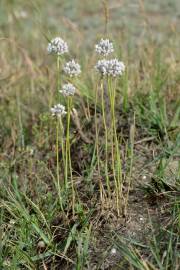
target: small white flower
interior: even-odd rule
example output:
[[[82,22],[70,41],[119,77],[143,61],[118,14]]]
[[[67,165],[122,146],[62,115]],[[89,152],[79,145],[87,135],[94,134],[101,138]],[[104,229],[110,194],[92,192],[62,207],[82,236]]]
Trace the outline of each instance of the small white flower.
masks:
[[[12,225],[14,225],[16,221],[13,219],[12,219],[8,222]]]
[[[104,75],[115,77],[119,75],[122,75],[125,69],[125,64],[117,59],[113,59],[109,60],[103,59],[104,60],[99,60],[95,66],[96,70],[100,72],[102,76],[106,76]]]
[[[81,72],[81,68],[79,64],[75,62],[75,60],[74,59],[70,61],[65,64],[63,69],[65,73],[71,77],[76,76],[78,76]]]
[[[112,254],[110,255],[115,255],[117,252],[118,251],[114,248],[112,248],[110,252]]]
[[[66,83],[68,84],[64,84],[62,88],[63,89],[58,91],[65,97],[69,96],[73,96],[74,95],[76,90],[75,86],[70,83]]]
[[[60,117],[66,114],[68,112],[65,111],[65,107],[63,105],[59,104],[55,105],[53,105],[55,106],[51,108],[52,117],[53,116],[55,116]]]
[[[113,43],[109,41],[111,40],[108,39],[101,39],[99,43],[95,45],[95,51],[99,54],[105,56],[109,55],[110,53],[114,52]]]
[[[66,42],[62,39],[59,37],[55,37],[57,38],[52,39],[50,43],[48,45],[47,49],[48,53],[53,54],[61,55],[68,52],[68,46]]]
[[[99,60],[95,66],[95,68],[98,72],[102,74],[102,76],[103,76],[107,75],[108,65],[108,60],[104,59],[103,60]]]
[[[37,243],[37,248],[42,250],[45,249],[46,246],[44,240],[43,242],[42,240]]]

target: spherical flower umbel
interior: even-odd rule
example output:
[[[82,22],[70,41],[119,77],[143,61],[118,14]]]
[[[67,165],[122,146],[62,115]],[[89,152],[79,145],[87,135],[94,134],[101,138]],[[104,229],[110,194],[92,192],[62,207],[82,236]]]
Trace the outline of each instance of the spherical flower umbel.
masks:
[[[117,77],[115,76],[122,75],[125,70],[125,66],[123,62],[122,62],[117,59],[112,59],[108,61],[108,66],[107,75],[110,76]]]
[[[53,54],[61,55],[68,52],[68,46],[66,42],[62,39],[59,37],[55,37],[57,38],[52,39],[50,43],[48,45],[47,49],[48,53]]]
[[[65,106],[64,106],[60,104],[56,104],[58,105],[53,105],[55,106],[51,108],[52,117],[53,116],[55,116],[60,117],[66,114],[67,112],[65,110]]]
[[[75,62],[74,58],[73,60],[70,61],[65,64],[63,69],[65,73],[71,77],[75,77],[79,75],[81,72],[81,68],[79,64]]]
[[[64,84],[62,87],[62,88],[63,89],[58,91],[65,97],[69,96],[73,96],[74,95],[76,90],[75,86],[70,83],[66,83],[68,84]]]
[[[96,70],[103,76],[109,76],[116,77],[122,75],[125,70],[125,66],[124,63],[115,58],[115,59],[108,60],[104,59],[103,60],[99,60],[95,66]]]
[[[95,51],[99,54],[105,56],[109,55],[110,53],[114,52],[113,43],[109,41],[111,40],[108,39],[101,39],[99,43],[95,45]]]
[[[108,65],[108,60],[104,59],[100,60],[99,60],[95,66],[95,69],[103,76],[107,75]]]

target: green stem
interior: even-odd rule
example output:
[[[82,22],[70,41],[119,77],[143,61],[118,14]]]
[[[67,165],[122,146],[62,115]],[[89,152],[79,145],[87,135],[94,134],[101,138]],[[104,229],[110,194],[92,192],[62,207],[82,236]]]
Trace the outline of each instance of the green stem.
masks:
[[[103,80],[101,83],[101,101],[102,111],[103,121],[105,132],[105,169],[106,183],[108,191],[108,195],[110,199],[111,194],[109,178],[108,171],[108,132],[106,123],[105,108],[104,93],[104,89]]]
[[[73,180],[72,171],[71,154],[70,137],[70,118],[72,106],[72,97],[67,97],[67,123],[66,140],[66,146],[65,163],[65,187],[67,190],[68,186],[68,173],[70,174],[70,178],[72,193],[72,206],[73,216],[75,213],[75,192]]]
[[[97,163],[99,176],[101,175],[100,168],[100,158],[99,143],[99,132],[97,120],[97,111],[98,95],[98,83],[96,87],[95,98],[95,132],[96,136],[95,145],[97,157]],[[102,202],[102,183],[100,177],[98,177],[99,181],[100,194],[101,200]]]
[[[60,77],[60,65],[61,61],[60,56],[57,56],[57,101],[58,99],[60,103],[60,97],[59,92],[61,84]]]
[[[67,190],[68,186],[68,178],[69,162],[69,153],[70,145],[69,140],[70,132],[69,128],[70,130],[70,116],[71,98],[69,97],[67,97],[67,123],[66,138],[66,142],[65,159],[65,187]]]
[[[64,134],[64,130],[62,120],[60,117],[60,132],[61,144],[62,154],[63,164],[63,168],[65,168],[65,154],[64,139],[63,138]]]
[[[59,199],[61,208],[63,211],[62,201],[61,192],[60,177],[59,172],[60,174],[59,165],[59,122],[57,118],[56,129],[56,166],[57,180],[57,184]]]
[[[115,105],[116,87],[116,82],[113,87],[111,79],[108,79],[108,85],[109,93],[111,108],[112,123],[111,128],[112,136],[112,164],[114,177],[116,192],[116,198],[117,210],[119,214],[119,212],[120,201],[122,194],[122,178],[121,159],[120,154],[119,145],[116,127]],[[115,147],[115,154],[114,151],[114,145]]]

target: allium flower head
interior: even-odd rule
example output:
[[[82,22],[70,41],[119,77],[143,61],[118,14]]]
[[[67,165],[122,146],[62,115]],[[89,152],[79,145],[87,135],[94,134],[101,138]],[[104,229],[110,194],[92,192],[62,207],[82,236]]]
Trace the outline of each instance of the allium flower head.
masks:
[[[113,43],[109,41],[111,40],[108,39],[101,39],[99,43],[95,45],[95,51],[99,54],[105,56],[109,55],[110,53],[114,52]]]
[[[57,38],[52,39],[50,43],[48,45],[47,49],[48,53],[53,54],[61,55],[67,52],[68,52],[68,46],[66,42],[62,39],[59,37],[55,37]]]
[[[109,60],[103,59],[104,60],[99,60],[95,66],[96,70],[103,76],[110,76],[115,77],[122,74],[124,72],[125,68],[125,64],[117,59],[113,59]]]
[[[65,84],[63,85],[62,90],[58,91],[65,97],[70,96],[73,96],[76,90],[75,86],[70,83]]]
[[[75,62],[74,58],[73,60],[70,61],[65,64],[63,69],[65,73],[71,77],[78,76],[81,72],[81,68],[79,64]]]
[[[95,66],[95,68],[100,74],[101,72],[102,77],[103,76],[107,75],[108,65],[108,60],[104,59],[100,60],[99,60]]]
[[[55,106],[51,108],[52,117],[53,116],[55,116],[60,117],[66,114],[68,112],[65,111],[65,107],[63,105],[59,104],[55,105],[53,105]]]
[[[117,59],[112,59],[108,61],[108,68],[107,75],[110,76],[117,77],[115,76],[121,75],[122,75],[122,74],[125,70],[125,66],[123,62],[122,62]]]

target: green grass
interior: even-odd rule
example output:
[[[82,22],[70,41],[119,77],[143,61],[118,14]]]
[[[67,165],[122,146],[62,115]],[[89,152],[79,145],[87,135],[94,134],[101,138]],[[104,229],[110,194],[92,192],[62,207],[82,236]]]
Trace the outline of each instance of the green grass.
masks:
[[[126,64],[126,73],[117,81],[115,107],[111,98],[111,107],[112,119],[115,112],[117,130],[114,134],[114,121],[110,126],[102,116],[104,104],[104,114],[108,113],[107,105],[95,94],[100,84],[93,68],[97,60],[94,50],[94,43],[104,35],[105,23],[103,1],[94,1],[93,5],[88,1],[59,1],[55,0],[45,3],[41,0],[35,1],[9,1],[1,0],[0,5],[0,42],[1,46],[0,65],[0,241],[0,270],[11,269],[122,269],[165,270],[178,269],[180,261],[179,244],[180,220],[180,110],[179,85],[180,81],[178,12],[180,11],[179,1],[133,1],[125,1],[121,4],[117,1],[109,1],[108,36],[115,42],[116,56]],[[72,56],[81,63],[83,74],[74,82],[79,91],[73,99],[73,106],[76,110],[71,116],[69,129],[66,134],[67,152],[71,151],[71,164],[68,156],[66,163],[71,185],[63,188],[62,151],[57,151],[56,120],[51,117],[50,108],[57,103],[57,75],[56,58],[46,54],[47,41],[55,36],[61,36],[68,42],[71,52],[62,61],[70,60]],[[115,144],[115,161],[112,163],[111,148]],[[57,174],[57,155],[61,173]],[[116,255],[111,254],[112,247],[116,248]],[[105,139],[105,124],[109,125]],[[66,80],[63,74],[59,81]],[[66,131],[65,119],[63,119],[64,127]]]

